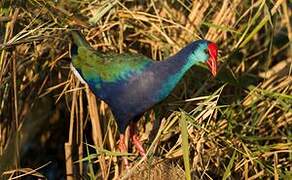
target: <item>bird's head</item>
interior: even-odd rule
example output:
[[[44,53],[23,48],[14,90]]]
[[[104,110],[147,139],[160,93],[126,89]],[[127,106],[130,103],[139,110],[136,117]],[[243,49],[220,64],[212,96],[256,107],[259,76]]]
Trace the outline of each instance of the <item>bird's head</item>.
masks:
[[[190,60],[196,64],[197,63],[205,63],[208,67],[212,75],[215,77],[217,73],[217,61],[218,49],[216,44],[212,42],[205,40],[199,40],[192,43],[186,47],[186,51],[189,52],[190,52],[189,59]]]

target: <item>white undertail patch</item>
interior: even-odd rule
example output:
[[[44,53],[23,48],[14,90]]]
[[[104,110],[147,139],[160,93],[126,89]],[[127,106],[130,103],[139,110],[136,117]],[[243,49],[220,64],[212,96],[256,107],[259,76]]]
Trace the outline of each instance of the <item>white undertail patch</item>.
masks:
[[[82,84],[87,84],[85,80],[84,80],[76,69],[72,64],[71,62],[70,64],[70,68],[73,72],[75,76],[79,79]]]

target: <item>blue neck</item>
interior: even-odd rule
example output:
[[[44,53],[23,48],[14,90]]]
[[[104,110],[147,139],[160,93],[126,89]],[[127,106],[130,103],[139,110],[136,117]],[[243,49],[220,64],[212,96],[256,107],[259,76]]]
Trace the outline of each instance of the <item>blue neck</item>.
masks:
[[[164,67],[168,70],[165,71],[166,75],[164,75],[164,81],[163,85],[157,95],[157,98],[161,99],[163,98],[170,93],[170,92],[182,78],[184,75],[192,66],[200,63],[203,62],[206,57],[204,57],[204,53],[200,53],[201,49],[199,48],[204,48],[204,47],[200,45],[203,43],[198,43],[198,41],[190,44],[185,48],[183,49],[173,56],[170,57],[166,60],[160,63],[164,63]]]
[[[204,48],[204,44],[202,44],[206,41],[203,41],[203,43],[200,41],[195,41],[197,42],[193,42],[188,45],[183,49],[173,56],[170,57],[166,60],[164,61],[170,64],[170,68],[178,73],[177,75],[179,76],[183,76],[185,72],[189,70],[193,65],[196,65],[203,62],[206,58],[205,55],[201,49]]]

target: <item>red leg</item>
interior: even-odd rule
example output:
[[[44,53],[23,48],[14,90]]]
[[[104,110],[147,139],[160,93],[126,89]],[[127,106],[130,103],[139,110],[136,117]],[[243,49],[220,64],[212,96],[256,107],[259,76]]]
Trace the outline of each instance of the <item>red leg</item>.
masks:
[[[124,134],[120,134],[119,147],[120,151],[124,153],[127,153],[128,152],[125,144],[125,136]],[[126,167],[126,169],[129,169],[129,165],[128,160],[126,157],[122,157],[123,159],[123,161]]]
[[[139,151],[140,155],[144,157],[145,155],[146,157],[146,154],[144,148],[143,148],[141,143],[138,137],[138,136],[135,131],[136,127],[136,123],[131,123],[130,126],[130,137],[132,141],[132,142],[135,146],[138,151]]]

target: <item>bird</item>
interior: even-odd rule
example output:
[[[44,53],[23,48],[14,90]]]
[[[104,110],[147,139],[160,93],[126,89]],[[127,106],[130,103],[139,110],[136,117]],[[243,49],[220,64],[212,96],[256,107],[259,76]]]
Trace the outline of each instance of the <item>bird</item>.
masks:
[[[71,68],[73,72],[82,83],[87,84],[92,92],[99,98],[108,104],[116,121],[120,135],[118,148],[122,152],[128,152],[125,143],[125,132],[128,125],[130,130],[130,138],[133,144],[139,152],[142,157],[147,156],[135,131],[137,121],[152,107],[165,99],[172,91],[188,70],[193,66],[202,64],[206,64],[212,75],[215,77],[217,73],[217,60],[218,48],[215,43],[204,39],[191,42],[175,54],[161,61],[156,61],[143,55],[134,53],[125,53],[103,52],[97,51],[90,46],[80,31],[75,30],[71,32],[73,40],[71,47]],[[127,168],[129,167],[128,159],[124,157],[123,160]]]

